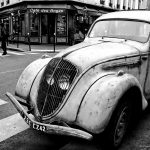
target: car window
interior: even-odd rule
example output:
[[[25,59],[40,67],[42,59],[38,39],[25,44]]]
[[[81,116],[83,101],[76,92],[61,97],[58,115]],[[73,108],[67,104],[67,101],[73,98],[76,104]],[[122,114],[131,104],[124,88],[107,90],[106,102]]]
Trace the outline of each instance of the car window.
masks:
[[[105,20],[96,22],[89,34],[90,39],[91,38],[98,37],[106,37],[119,38],[128,40],[132,40],[140,42],[146,42],[149,36],[150,30],[150,24],[149,24],[145,22],[136,21],[132,20],[118,20],[114,19],[116,20]]]

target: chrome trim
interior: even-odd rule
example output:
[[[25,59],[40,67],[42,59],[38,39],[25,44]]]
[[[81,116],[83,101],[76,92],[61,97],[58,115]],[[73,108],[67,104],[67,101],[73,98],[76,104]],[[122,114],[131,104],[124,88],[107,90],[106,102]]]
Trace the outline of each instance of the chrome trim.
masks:
[[[126,67],[133,66],[139,66],[141,62],[139,61],[141,60],[138,60],[134,61],[128,61],[116,63],[111,63],[110,61],[110,64],[106,64],[102,65],[102,69],[107,70],[113,69],[116,68],[124,67],[128,66]]]
[[[31,117],[21,105],[17,100],[11,93],[7,92],[6,94],[7,96],[11,101],[22,117],[24,118],[24,116],[28,118],[28,121],[32,123],[37,126],[40,125],[38,126],[42,126],[46,127],[41,131],[49,134],[65,135],[70,136],[77,137],[83,139],[90,140],[94,137],[89,133],[78,129],[76,129],[69,127],[56,125],[48,124],[43,123],[35,121],[33,117],[32,119]],[[36,129],[32,126],[29,127],[33,127],[31,128]]]

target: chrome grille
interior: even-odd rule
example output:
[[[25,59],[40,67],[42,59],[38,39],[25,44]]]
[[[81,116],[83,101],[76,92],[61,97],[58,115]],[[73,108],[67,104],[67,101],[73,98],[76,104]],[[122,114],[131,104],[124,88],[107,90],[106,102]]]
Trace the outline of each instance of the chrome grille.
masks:
[[[50,61],[50,62],[47,66],[44,73],[43,77],[45,77],[41,81],[38,98],[37,103],[38,108],[41,115],[42,116],[46,117],[49,116],[55,112],[59,107],[62,103],[65,96],[73,81],[77,73],[77,71],[76,67],[69,62],[65,60],[61,59],[54,59]],[[61,87],[61,80],[63,81],[62,77],[63,78],[67,78],[67,80],[69,83],[69,88],[67,85],[66,87],[64,86]],[[50,76],[49,85],[47,82],[47,76]]]

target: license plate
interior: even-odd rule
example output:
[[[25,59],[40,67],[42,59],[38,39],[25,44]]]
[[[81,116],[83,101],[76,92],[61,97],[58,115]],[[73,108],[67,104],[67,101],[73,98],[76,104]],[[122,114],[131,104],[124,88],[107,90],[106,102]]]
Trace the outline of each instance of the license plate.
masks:
[[[42,125],[40,125],[31,121],[24,113],[23,118],[28,125],[32,128],[36,130],[42,131],[45,132],[46,130],[46,126]]]

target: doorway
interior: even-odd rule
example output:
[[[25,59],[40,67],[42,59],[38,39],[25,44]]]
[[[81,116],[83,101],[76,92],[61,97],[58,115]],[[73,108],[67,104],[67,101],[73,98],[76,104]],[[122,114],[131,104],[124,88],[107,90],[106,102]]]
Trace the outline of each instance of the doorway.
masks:
[[[54,39],[55,27],[55,19],[56,21],[55,17],[56,19],[56,14],[55,13],[51,13],[49,14],[48,15],[48,44],[50,44],[54,43]]]

